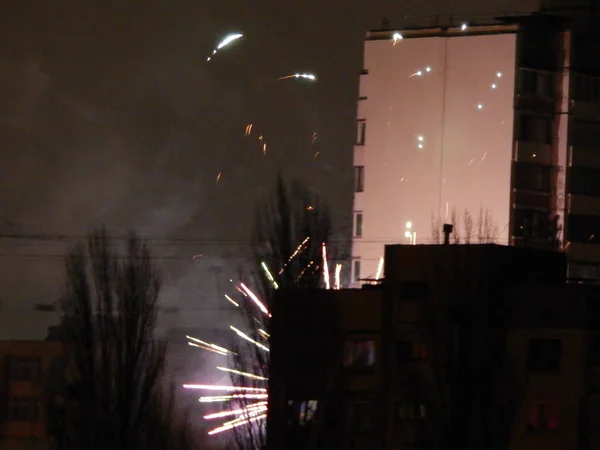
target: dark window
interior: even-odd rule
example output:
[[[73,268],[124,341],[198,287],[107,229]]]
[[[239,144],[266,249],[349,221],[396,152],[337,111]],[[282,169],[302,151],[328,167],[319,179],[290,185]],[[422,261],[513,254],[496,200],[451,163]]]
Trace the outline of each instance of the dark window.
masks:
[[[528,209],[514,209],[513,236],[536,239],[544,239],[550,237],[551,225],[548,214],[549,213]]]
[[[363,214],[362,212],[358,212],[356,213],[355,214],[355,223],[354,236],[357,237],[362,237],[363,231]]]
[[[424,299],[428,296],[429,290],[429,285],[424,282],[405,282],[402,286],[402,299],[407,300],[420,300]]]
[[[397,342],[397,362],[418,361],[427,360],[429,356],[428,345],[422,342]]]
[[[567,239],[572,242],[579,243],[600,243],[600,217],[579,215],[569,215],[568,222],[569,225]]]
[[[543,116],[528,114],[521,114],[519,118],[519,141],[528,141],[546,144],[551,144],[552,140],[552,122],[550,118]]]
[[[369,430],[371,426],[372,409],[370,403],[363,401],[359,402],[354,402],[350,404],[348,410],[348,421],[347,419],[348,430],[355,432],[364,432]]]
[[[37,398],[31,397],[11,397],[10,402],[10,421],[34,421],[38,419],[38,403]]]
[[[536,191],[549,192],[551,185],[552,168],[548,166],[544,166],[536,164],[522,163],[515,163],[514,170],[514,180],[515,188]]]
[[[347,340],[344,345],[344,367],[367,368],[372,367],[375,363],[375,342],[372,340]]]
[[[574,81],[573,98],[585,102],[595,103],[600,102],[600,77],[593,77],[576,74]]]
[[[559,424],[558,405],[554,402],[535,402],[530,409],[530,416],[528,422],[528,430],[553,430],[558,428]]]
[[[561,358],[562,344],[559,339],[533,339],[529,341],[528,362],[528,369],[533,371],[550,372],[559,370]]]
[[[366,120],[362,119],[357,121],[357,139],[356,144],[359,145],[363,145],[365,144],[366,132]]]
[[[360,281],[361,261],[359,260],[354,260],[354,282],[358,282]]]
[[[520,69],[520,91],[522,94],[547,97],[551,97],[553,93],[553,75],[552,73],[529,69]]]
[[[32,381],[39,380],[41,373],[41,359],[38,357],[14,357],[10,359],[11,369],[11,379],[14,381]]]
[[[363,192],[364,190],[364,166],[355,166],[354,169],[354,191],[357,192]]]
[[[427,414],[426,405],[424,404],[406,404],[400,403],[396,405],[396,421],[411,421],[422,420],[426,418]]]
[[[573,194],[579,194],[593,196],[600,196],[600,170],[577,167],[570,167],[568,172],[569,182],[569,192]],[[600,135],[598,141],[600,143]]]

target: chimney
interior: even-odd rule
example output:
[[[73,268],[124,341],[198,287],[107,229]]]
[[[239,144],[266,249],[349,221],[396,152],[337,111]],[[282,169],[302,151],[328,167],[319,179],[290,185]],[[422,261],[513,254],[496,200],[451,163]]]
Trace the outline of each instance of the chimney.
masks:
[[[453,225],[451,224],[443,224],[444,241],[444,245],[449,245],[450,243],[450,235],[453,231]]]

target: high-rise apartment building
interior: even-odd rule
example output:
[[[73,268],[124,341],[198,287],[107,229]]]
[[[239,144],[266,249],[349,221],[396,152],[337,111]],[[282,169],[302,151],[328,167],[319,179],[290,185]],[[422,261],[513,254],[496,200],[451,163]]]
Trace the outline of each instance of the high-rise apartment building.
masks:
[[[507,17],[488,25],[477,25],[468,21],[426,28],[386,30],[367,33],[363,70],[360,76],[356,146],[354,153],[354,212],[352,281],[377,278],[385,243],[439,243],[443,223],[454,223],[453,240],[476,243],[487,242],[568,251],[571,277],[595,279],[600,257],[600,73],[600,39],[594,39],[587,28],[556,15],[536,14],[524,17]]]

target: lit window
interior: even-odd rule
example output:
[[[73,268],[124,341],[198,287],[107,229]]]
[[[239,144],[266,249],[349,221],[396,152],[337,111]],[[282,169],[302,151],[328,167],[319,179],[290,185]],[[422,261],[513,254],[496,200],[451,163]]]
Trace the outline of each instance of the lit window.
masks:
[[[398,342],[397,345],[397,362],[420,361],[427,360],[429,355],[428,347],[425,343],[421,342]]]
[[[11,421],[34,421],[38,419],[38,403],[36,398],[32,397],[11,397],[10,402],[10,413],[9,413]]]
[[[399,403],[396,407],[396,421],[411,421],[422,420],[426,418],[426,404],[407,404]]]
[[[364,166],[355,166],[354,169],[354,191],[357,192],[363,192],[364,190]]]
[[[559,339],[532,339],[529,343],[528,357],[527,364],[529,370],[543,372],[547,372],[558,371],[560,367],[562,343]]]
[[[357,121],[357,139],[356,144],[359,145],[364,145],[365,143],[366,131],[366,121],[363,119]]]
[[[344,347],[344,367],[368,368],[373,366],[375,362],[375,342],[372,340],[350,340],[345,342]]]
[[[354,233],[354,237],[362,237],[363,231],[363,214],[364,213],[360,212],[355,213]]]
[[[554,402],[536,402],[531,406],[528,424],[528,430],[553,430],[558,428],[559,422],[558,405]]]

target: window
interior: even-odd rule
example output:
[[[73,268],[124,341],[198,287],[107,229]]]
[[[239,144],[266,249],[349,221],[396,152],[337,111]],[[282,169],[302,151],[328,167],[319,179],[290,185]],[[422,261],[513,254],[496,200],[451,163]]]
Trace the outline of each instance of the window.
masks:
[[[570,143],[576,147],[584,147],[592,149],[600,147],[599,139],[600,141],[600,125],[596,123],[574,120],[572,127],[572,131],[570,134]]]
[[[363,192],[364,190],[364,166],[355,166],[354,169],[354,191],[357,192]]]
[[[514,210],[513,235],[515,237],[521,237],[535,239],[546,239],[550,237],[551,225],[548,213],[529,209],[518,208]]]
[[[317,410],[318,402],[317,400],[291,401],[288,401],[288,426],[305,426],[314,419]]]
[[[420,361],[427,360],[429,355],[428,347],[425,343],[421,342],[397,342],[397,362]]]
[[[406,404],[400,403],[396,405],[396,410],[395,415],[396,421],[411,421],[422,420],[426,418],[426,404]]]
[[[358,282],[360,281],[361,261],[359,260],[354,260],[354,282]]]
[[[10,400],[10,421],[34,421],[38,419],[38,403],[36,398],[32,397],[12,397]]]
[[[361,432],[368,431],[371,426],[372,409],[368,402],[363,401],[361,402],[352,402],[347,410],[348,414],[347,421],[348,429],[354,432]]]
[[[594,216],[572,214],[568,216],[568,222],[569,226],[568,231],[568,237],[569,241],[579,243],[600,243],[600,217]]]
[[[557,371],[560,367],[562,344],[559,339],[533,339],[529,341],[528,362],[528,369],[533,371],[548,372]]]
[[[596,103],[600,103],[600,77],[594,77],[577,74],[574,78],[573,98],[585,102]]]
[[[552,430],[557,429],[559,424],[558,409],[558,405],[554,402],[535,402],[531,407],[529,416],[528,425],[528,430]]]
[[[537,142],[545,144],[551,144],[552,140],[552,122],[550,118],[543,116],[528,114],[522,114],[519,118],[519,141],[526,141]]]
[[[11,360],[11,381],[36,381],[41,375],[41,361],[39,357],[13,357]]]
[[[373,366],[375,362],[375,342],[372,340],[347,340],[344,345],[344,367],[368,368]]]
[[[520,189],[546,192],[550,191],[552,176],[552,167],[535,164],[525,163],[520,162],[514,165],[515,188]]]
[[[402,288],[402,299],[407,300],[422,300],[428,296],[429,287],[427,283],[423,282],[404,282]]]
[[[356,144],[359,145],[365,145],[366,129],[366,120],[362,119],[361,119],[357,121],[357,139]]]
[[[549,97],[553,95],[554,88],[553,87],[553,82],[554,78],[552,73],[528,69],[520,69],[520,92],[523,94],[536,96]]]
[[[577,194],[593,196],[600,196],[600,170],[582,167],[571,167],[567,170],[569,171],[570,185],[570,193]],[[600,143],[600,134],[598,137]]]
[[[354,237],[362,237],[363,231],[363,213],[361,212],[356,212],[355,214],[354,227]]]

